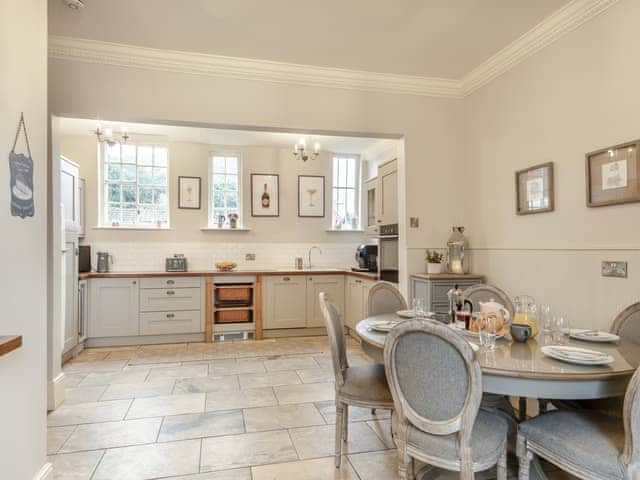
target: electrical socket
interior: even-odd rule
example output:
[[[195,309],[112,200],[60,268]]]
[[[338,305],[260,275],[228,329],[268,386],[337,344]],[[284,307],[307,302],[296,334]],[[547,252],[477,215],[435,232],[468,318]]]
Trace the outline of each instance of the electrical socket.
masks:
[[[246,253],[245,256],[245,260],[248,261],[255,261],[256,257],[256,254],[254,253]]]
[[[419,217],[410,217],[410,228],[419,228]]]
[[[608,277],[627,278],[627,268],[628,266],[626,261],[601,261],[601,275],[604,277]]]

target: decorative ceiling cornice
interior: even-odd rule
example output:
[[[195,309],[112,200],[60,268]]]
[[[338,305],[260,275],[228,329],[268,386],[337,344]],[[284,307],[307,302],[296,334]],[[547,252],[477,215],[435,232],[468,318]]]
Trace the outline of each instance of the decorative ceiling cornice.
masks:
[[[551,44],[563,36],[576,29],[618,2],[618,0],[574,0],[552,14],[523,35],[475,68],[461,79],[462,94],[466,96],[485,85],[514,67],[532,55]]]
[[[242,58],[158,49],[68,37],[49,36],[49,57],[60,59],[102,64],[208,76],[322,87],[328,87],[375,92],[408,94],[423,96],[448,97],[460,95],[460,83],[456,80],[378,73]]]
[[[524,60],[614,5],[619,0],[573,0],[467,74],[461,79],[452,79],[390,74],[296,64],[180,51],[166,50],[77,38],[54,36],[49,36],[49,54],[50,58],[178,73],[308,86],[335,88],[363,91],[435,97],[463,98],[509,70]]]

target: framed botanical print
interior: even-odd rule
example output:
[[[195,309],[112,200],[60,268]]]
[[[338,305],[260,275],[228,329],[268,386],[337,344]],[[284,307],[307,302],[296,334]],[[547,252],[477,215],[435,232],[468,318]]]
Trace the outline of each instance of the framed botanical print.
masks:
[[[251,174],[251,215],[254,217],[279,217],[279,175],[275,174]]]
[[[640,202],[640,162],[638,157],[640,149],[640,140],[610,147],[586,154],[586,201],[588,207],[597,207],[636,202]]]
[[[544,164],[537,165],[515,172],[516,196],[516,215],[522,215],[549,212],[554,210],[554,166],[552,161]]]
[[[298,217],[325,217],[325,200],[324,196],[325,184],[325,176],[306,176],[300,175],[298,178]]]
[[[179,203],[178,207],[181,209],[201,209],[201,177],[178,176],[178,195]]]

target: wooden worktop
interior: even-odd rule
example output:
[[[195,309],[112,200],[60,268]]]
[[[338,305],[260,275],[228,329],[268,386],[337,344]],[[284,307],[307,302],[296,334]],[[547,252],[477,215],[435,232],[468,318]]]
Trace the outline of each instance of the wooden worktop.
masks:
[[[420,273],[411,274],[411,277],[420,278],[431,280],[436,280],[440,279],[444,280],[465,279],[483,279],[484,277],[483,275],[473,274],[464,274],[444,273],[436,274]]]
[[[156,272],[142,271],[112,272],[103,273],[93,272],[79,274],[79,279],[102,278],[136,278],[159,277],[204,277],[218,275],[285,275],[289,276],[300,275],[330,275],[343,274],[374,281],[378,279],[378,275],[374,273],[362,272],[356,272],[346,269],[313,269],[297,270],[293,269],[289,270],[271,269],[249,269],[247,270],[240,269],[229,272],[216,270],[196,270],[184,272],[168,272],[160,271]]]
[[[0,336],[0,356],[4,355],[22,346],[22,336]]]

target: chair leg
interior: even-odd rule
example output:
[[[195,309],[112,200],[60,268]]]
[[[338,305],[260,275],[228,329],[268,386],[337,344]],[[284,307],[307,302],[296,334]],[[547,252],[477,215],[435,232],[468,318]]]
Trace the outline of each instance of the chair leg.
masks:
[[[530,476],[530,465],[533,458],[533,454],[528,449],[526,445],[526,441],[524,437],[518,435],[517,442],[517,454],[519,465],[518,480],[529,480]]]
[[[404,448],[398,448],[398,473],[401,480],[414,480],[413,464],[411,457],[407,455]]]
[[[349,406],[345,403],[343,414],[343,427],[342,425],[343,431],[343,441],[347,442],[348,440],[349,426]]]
[[[499,458],[497,464],[497,480],[507,480],[507,450],[505,445],[503,452]]]
[[[343,418],[344,408],[342,403],[336,402],[336,413],[335,436],[335,464],[336,468],[340,468],[341,464],[342,435],[343,433]]]
[[[548,411],[548,408],[550,401],[546,399],[540,399],[538,400],[539,408],[539,412],[540,414],[545,413]]]

